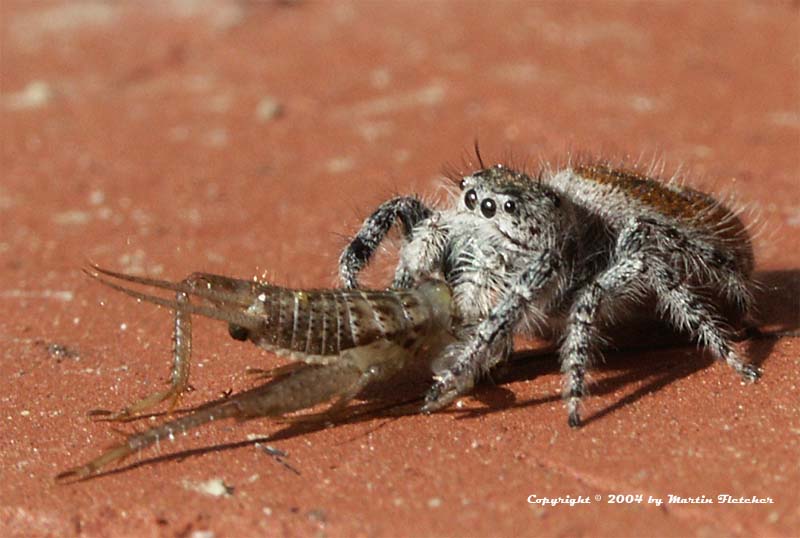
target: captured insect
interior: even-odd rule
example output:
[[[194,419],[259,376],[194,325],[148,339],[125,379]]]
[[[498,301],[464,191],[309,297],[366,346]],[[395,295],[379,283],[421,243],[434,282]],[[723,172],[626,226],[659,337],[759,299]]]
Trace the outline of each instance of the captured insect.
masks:
[[[122,274],[94,266],[88,273],[108,286],[142,300],[175,310],[175,345],[170,388],[142,399],[117,413],[103,414],[107,420],[127,420],[165,401],[174,402],[188,388],[192,314],[228,322],[230,335],[297,361],[276,371],[277,377],[268,383],[129,437],[88,464],[63,472],[59,478],[83,478],[152,444],[222,418],[246,419],[282,415],[336,399],[329,410],[339,410],[371,383],[387,380],[412,364],[426,364],[434,379],[421,410],[428,413],[445,407],[472,389],[478,379],[511,355],[514,334],[542,335],[558,343],[569,426],[580,426],[580,399],[587,394],[586,372],[601,355],[604,330],[623,315],[628,304],[654,300],[657,314],[678,330],[683,330],[750,382],[760,377],[759,369],[741,359],[733,343],[734,331],[722,314],[733,308],[745,320],[754,312],[753,252],[748,232],[736,212],[710,196],[674,182],[662,182],[639,172],[599,163],[574,164],[558,170],[543,167],[532,175],[501,164],[485,167],[476,146],[480,170],[454,178],[458,185],[445,208],[430,207],[412,195],[384,201],[366,220],[341,255],[338,268],[344,289],[301,291],[199,272],[178,283]],[[391,288],[380,291],[359,289],[358,277],[397,220],[404,234]],[[174,299],[137,291],[132,284],[174,292]]]
[[[113,447],[88,463],[61,473],[57,479],[85,478],[96,473],[106,466],[159,442],[216,420],[231,418],[242,420],[287,414],[335,400],[327,410],[330,415],[342,408],[368,385],[391,378],[417,358],[435,356],[452,340],[451,327],[456,326],[450,289],[443,281],[428,279],[412,289],[380,291],[356,290],[292,290],[263,283],[198,272],[178,283],[123,274],[92,266],[89,274],[106,285],[138,299],[170,308],[175,311],[175,345],[170,386],[166,391],[154,393],[116,413],[95,410],[92,414],[108,420],[128,420],[166,400],[173,405],[188,388],[192,341],[191,315],[200,315],[228,322],[230,335],[237,340],[245,340],[297,362],[267,372],[270,382],[200,408],[184,416],[127,437],[125,442]],[[175,292],[175,300],[138,291],[121,283],[135,284]]]

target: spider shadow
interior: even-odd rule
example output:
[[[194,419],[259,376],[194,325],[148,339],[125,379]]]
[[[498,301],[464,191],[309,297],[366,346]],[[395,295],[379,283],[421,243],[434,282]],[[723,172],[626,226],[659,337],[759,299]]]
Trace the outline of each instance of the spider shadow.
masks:
[[[612,370],[622,372],[605,377],[590,385],[590,395],[603,395],[614,394],[634,384],[644,383],[642,386],[601,410],[583,418],[583,425],[587,425],[631,404],[648,395],[655,393],[676,380],[689,376],[713,364],[714,360],[704,354],[700,354],[688,360],[663,361],[663,355],[641,358],[642,350],[627,350],[608,353],[603,362],[594,369],[600,372]],[[474,396],[487,406],[460,412],[460,419],[474,418],[509,409],[516,409],[562,401],[561,394],[555,394],[519,400],[512,391],[502,386],[508,383],[529,380],[535,377],[545,375],[560,375],[560,369],[555,354],[547,362],[540,360],[532,364],[523,351],[512,358],[512,365],[508,372],[496,383],[496,387],[482,387]],[[681,350],[674,346],[669,346],[670,349]]]
[[[652,350],[663,349],[684,350],[692,349],[685,338],[681,338],[659,324],[648,323],[636,330],[630,343],[620,339],[621,349],[607,353],[605,361],[595,368],[601,372],[618,370],[622,373],[605,376],[591,387],[594,395],[613,394],[632,384],[643,383],[640,387],[584,419],[584,425],[598,421],[620,409],[658,391],[671,383],[708,367],[715,362],[708,354],[695,351],[689,359],[682,356],[664,361],[663,353],[651,354]],[[403,416],[418,413],[428,384],[412,375],[407,379],[371,388],[363,402],[347,408],[342,416],[292,422],[273,433],[260,438],[214,445],[154,456],[96,474],[78,481],[94,479],[126,472],[144,466],[173,461],[181,461],[211,453],[239,449],[311,434],[328,428],[384,419],[373,431]],[[769,356],[781,335],[795,336],[800,327],[800,270],[762,272],[755,276],[761,285],[757,300],[761,307],[760,318],[762,331],[746,341],[748,357],[752,363],[760,367]],[[441,412],[459,415],[458,419],[476,418],[510,409],[522,408],[561,401],[561,395],[550,395],[519,400],[514,392],[504,385],[548,375],[558,375],[560,370],[554,350],[516,352],[503,368],[493,373],[489,381],[480,384],[472,396],[483,403],[484,407],[466,410],[448,409]],[[213,404],[213,402],[183,411],[190,412]],[[273,455],[287,469],[300,473]],[[361,431],[359,437],[370,433]]]
[[[660,390],[675,381],[712,366],[716,361],[704,352],[696,351],[689,357],[665,361],[663,353],[654,358],[648,356],[649,351],[660,349],[687,350],[692,349],[687,339],[676,334],[664,324],[650,320],[644,320],[634,325],[632,340],[628,335],[615,334],[613,340],[622,344],[621,349],[607,353],[604,361],[594,369],[601,372],[608,370],[624,370],[620,374],[604,377],[590,387],[591,394],[598,395],[612,394],[632,384],[643,383],[641,387],[623,396],[615,402],[583,419],[584,425],[597,421],[622,408]],[[761,306],[758,318],[758,329],[743,330],[743,355],[756,366],[761,368],[782,336],[796,336],[800,326],[800,270],[759,272],[754,276],[759,284],[755,303]],[[507,368],[494,379],[494,387],[480,386],[473,396],[487,407],[453,412],[461,414],[459,418],[474,418],[503,410],[557,402],[561,400],[560,394],[518,400],[514,392],[502,386],[508,383],[532,379],[539,376],[557,374],[559,370],[554,353],[550,360],[533,362],[531,358],[541,358],[541,354],[514,353]]]

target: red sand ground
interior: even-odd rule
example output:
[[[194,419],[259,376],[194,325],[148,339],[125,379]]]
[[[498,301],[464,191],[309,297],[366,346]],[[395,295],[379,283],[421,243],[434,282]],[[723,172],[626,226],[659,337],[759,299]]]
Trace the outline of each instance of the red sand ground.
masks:
[[[170,361],[170,313],[123,297],[87,279],[79,270],[87,258],[108,267],[177,279],[196,269],[246,277],[264,272],[278,283],[309,286],[333,285],[338,251],[366,213],[392,192],[433,194],[442,163],[459,163],[477,136],[485,159],[556,157],[576,148],[634,159],[664,157],[667,174],[681,165],[706,186],[734,193],[759,213],[758,265],[767,285],[761,312],[773,327],[797,328],[800,212],[800,100],[798,3],[495,3],[201,2],[3,2],[1,7],[2,155],[0,187],[0,367],[2,414],[0,536],[216,536],[300,535],[791,536],[800,534],[800,437],[798,340],[758,341],[747,347],[766,372],[752,387],[690,346],[609,353],[586,407],[587,426],[570,431],[558,395],[560,378],[552,356],[512,369],[512,382],[482,388],[458,408],[431,416],[374,419],[272,439],[267,443],[287,454],[282,465],[247,438],[282,431],[284,426],[265,420],[239,425],[221,424],[143,458],[181,453],[83,483],[63,486],[52,481],[57,473],[92,456],[115,438],[109,426],[86,418],[89,409],[121,406],[161,385]],[[269,356],[227,338],[224,327],[198,322],[192,405],[248,386],[245,367],[275,364]],[[609,494],[769,497],[773,505],[607,504]],[[589,496],[591,505],[548,507],[526,503],[528,496]],[[231,490],[216,496],[197,486],[217,478]]]

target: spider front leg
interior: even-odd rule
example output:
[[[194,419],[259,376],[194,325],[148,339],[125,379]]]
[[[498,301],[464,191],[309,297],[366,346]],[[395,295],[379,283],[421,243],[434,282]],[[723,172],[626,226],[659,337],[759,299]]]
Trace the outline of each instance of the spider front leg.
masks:
[[[477,379],[507,357],[511,353],[513,332],[527,306],[535,299],[538,294],[551,280],[560,263],[557,253],[548,250],[541,254],[532,266],[521,273],[514,285],[491,314],[463,337],[445,349],[437,362],[445,367],[436,373],[434,385],[429,390],[422,412],[431,412],[445,407],[473,388]]]
[[[399,259],[392,285],[393,289],[403,289],[410,288],[422,279],[442,269],[449,238],[446,226],[441,223],[441,213],[435,213],[417,225],[413,231],[413,237],[402,248],[399,255]]]
[[[339,260],[339,272],[340,278],[346,288],[358,288],[357,276],[359,272],[368,262],[395,221],[399,219],[402,224],[404,236],[409,241],[412,237],[414,228],[418,223],[432,215],[433,211],[422,203],[418,198],[411,196],[393,198],[383,203],[364,221],[360,230],[343,251]]]

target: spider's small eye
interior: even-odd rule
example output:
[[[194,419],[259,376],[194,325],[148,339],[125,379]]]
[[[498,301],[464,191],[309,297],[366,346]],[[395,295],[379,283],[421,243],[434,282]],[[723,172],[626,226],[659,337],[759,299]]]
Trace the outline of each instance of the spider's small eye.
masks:
[[[489,218],[493,217],[496,212],[496,204],[494,200],[490,198],[485,198],[481,203],[481,211],[484,217]]]
[[[477,193],[472,188],[466,192],[464,199],[465,204],[468,209],[472,210],[476,207],[477,203],[477,198],[478,200]]]
[[[504,202],[503,208],[505,212],[511,214],[515,213],[517,209],[517,205],[515,201],[513,200],[508,200]]]
[[[466,178],[462,178],[459,183],[459,186],[462,191],[463,191],[466,186]]]

